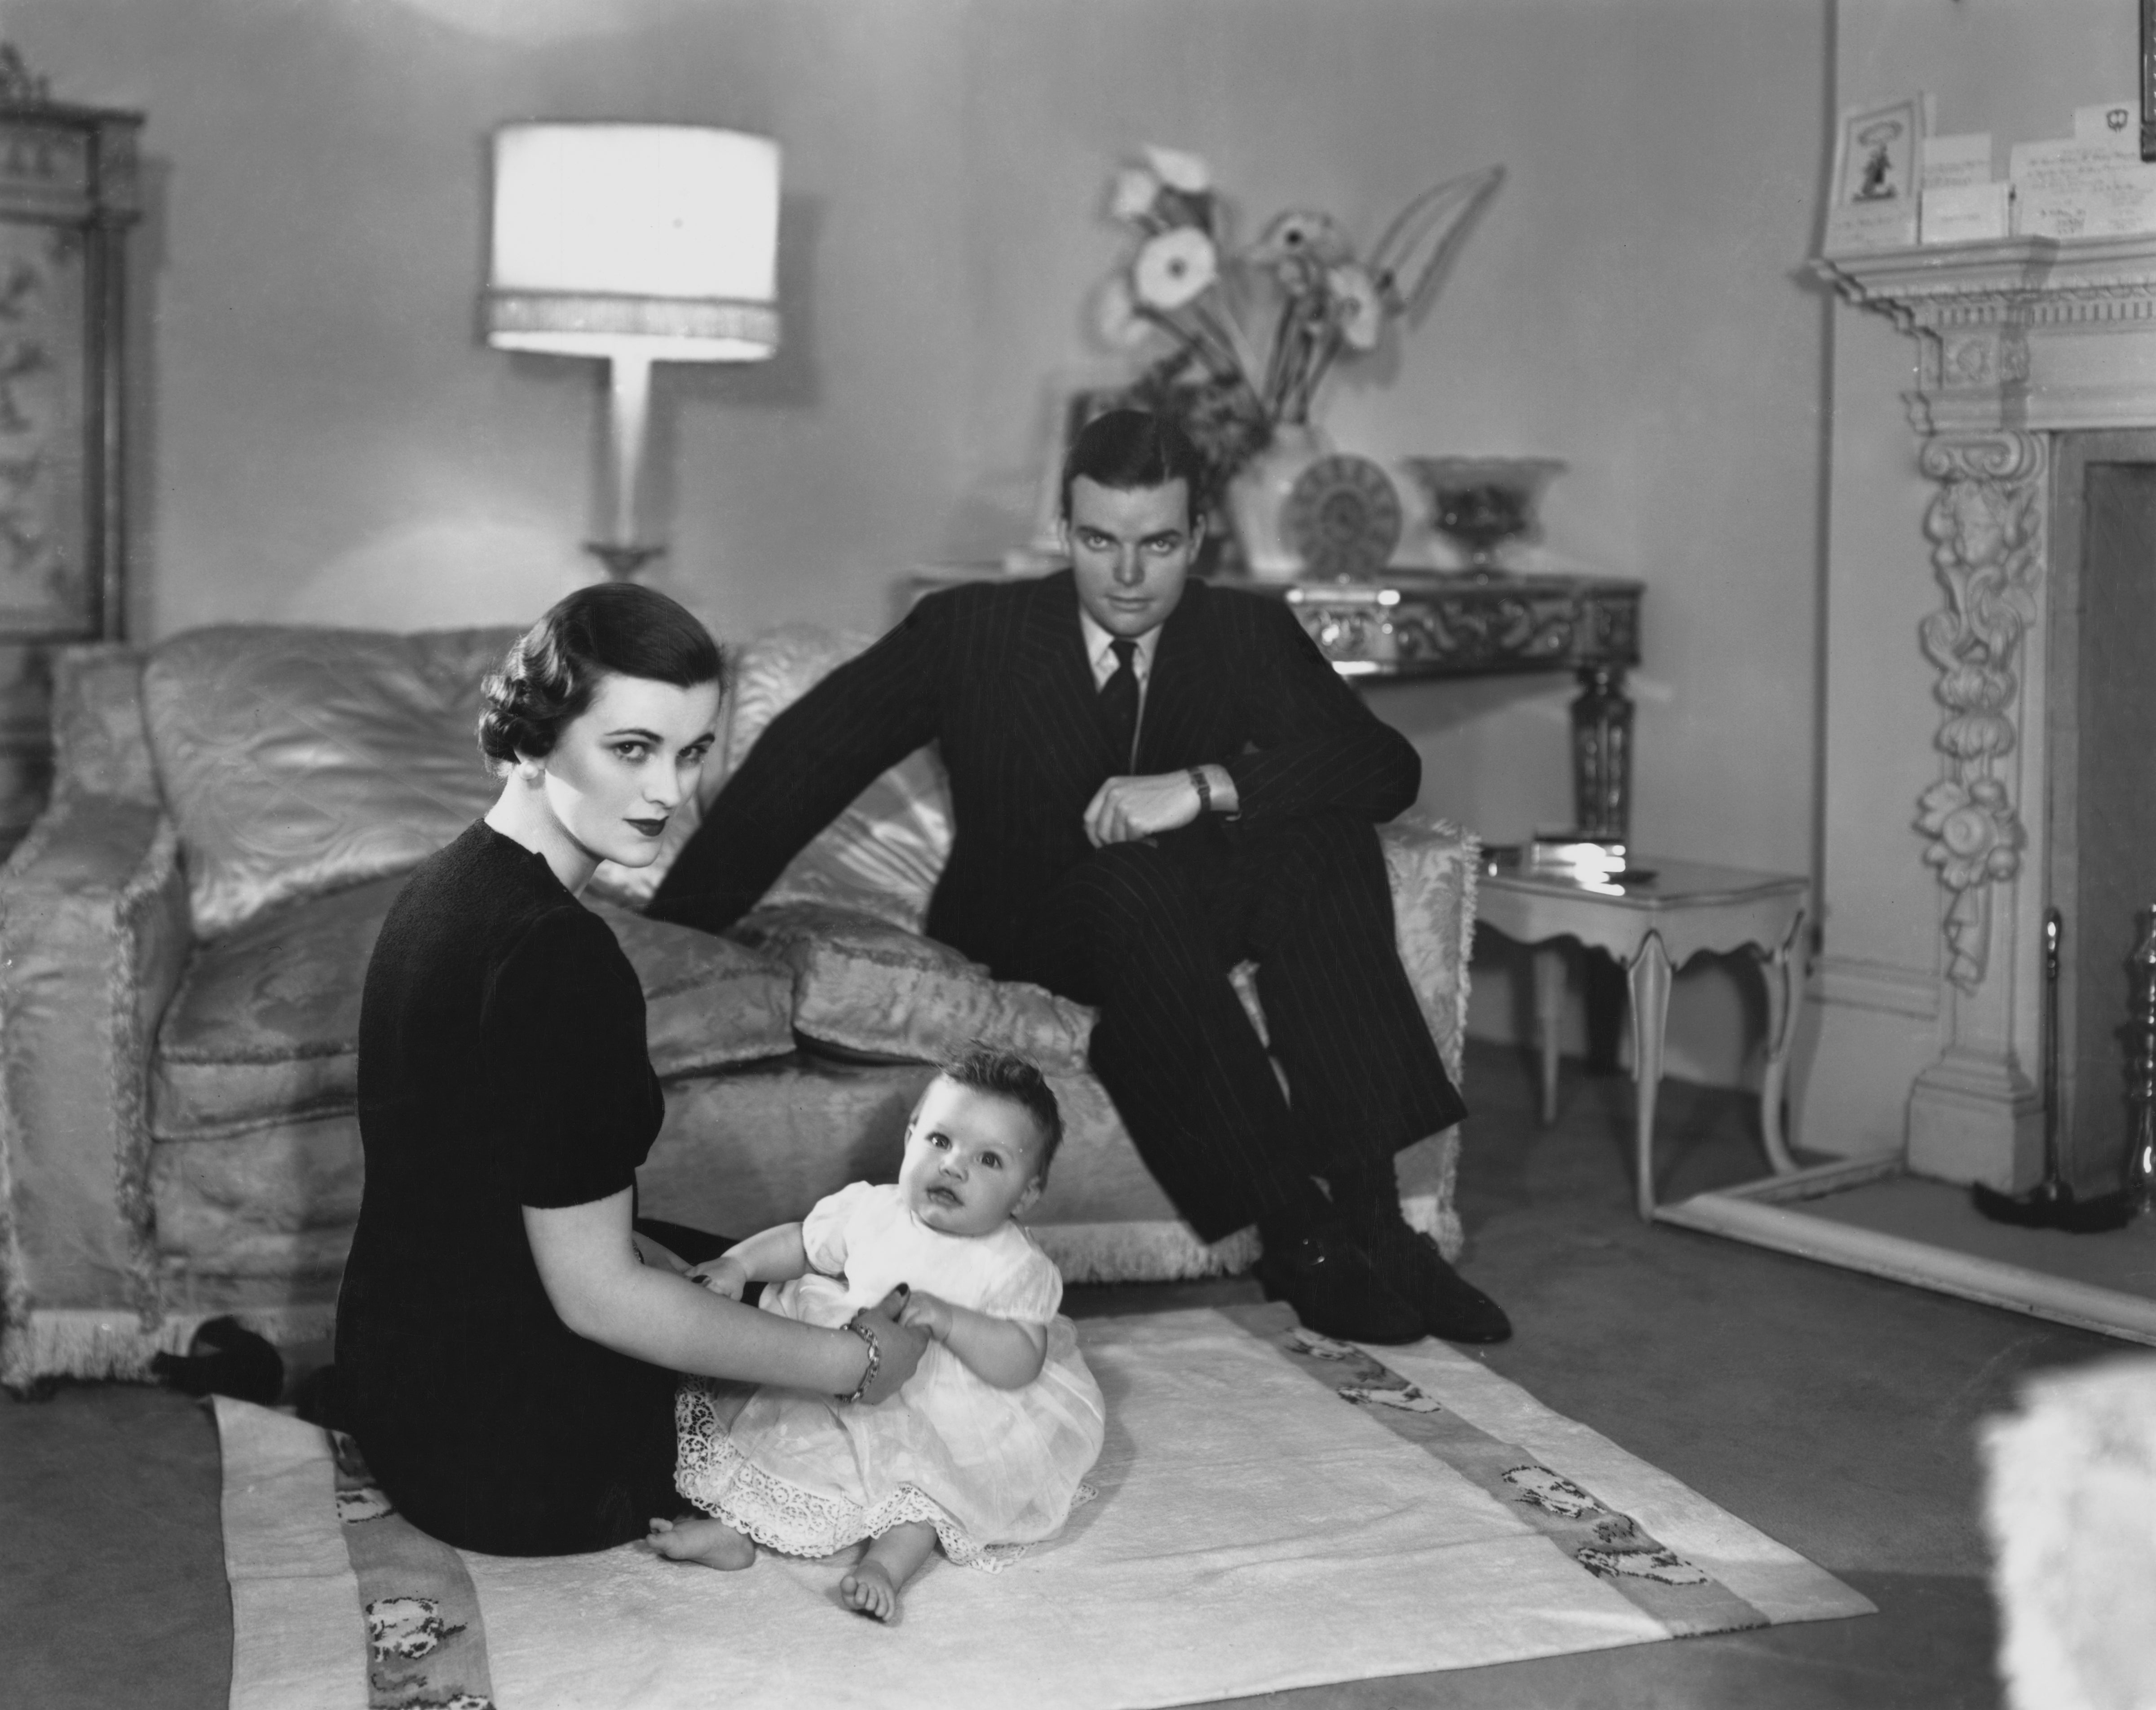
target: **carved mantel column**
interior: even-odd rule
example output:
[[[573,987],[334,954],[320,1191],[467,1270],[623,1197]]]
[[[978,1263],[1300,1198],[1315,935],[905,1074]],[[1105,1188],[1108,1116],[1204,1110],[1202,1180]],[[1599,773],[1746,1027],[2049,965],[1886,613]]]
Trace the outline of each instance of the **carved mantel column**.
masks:
[[[1926,862],[1938,879],[1942,1051],[1911,1087],[1907,1136],[1911,1168],[1927,1174],[2024,1188],[2041,1168],[2041,933],[2047,886],[2046,650],[2034,641],[2047,619],[2054,433],[2156,424],[2156,237],[2071,241],[2026,239],[1896,250],[1818,262],[1815,270],[1851,302],[1887,315],[1917,341],[1917,389],[1903,394],[1924,475],[1938,486],[1925,512],[1922,534],[1942,603],[1920,624],[1912,665],[1928,671],[1942,717],[1932,736],[1940,770],[1913,801],[1912,857]]]
[[[1948,895],[1944,924],[1947,977],[1965,994],[1982,989],[1989,957],[1993,889],[2018,878],[2027,834],[2004,764],[2016,749],[2024,634],[2035,619],[2044,567],[2046,446],[2041,435],[2016,433],[1934,435],[1921,449],[1921,467],[1941,488],[1925,514],[1924,531],[1946,602],[1919,626],[1921,648],[1938,674],[1933,693],[1945,711],[1933,742],[1943,757],[1943,774],[1920,794],[1916,826],[1928,840],[1922,854]]]
[[[2041,1164],[2041,1040],[2025,1026],[2036,962],[2027,930],[2042,913],[2042,705],[2038,696],[2024,701],[2025,680],[2041,660],[2026,638],[2045,609],[2048,439],[2040,434],[2008,432],[1935,434],[1922,444],[1919,465],[1940,489],[1926,511],[1923,530],[1944,603],[1919,624],[1920,649],[1937,674],[1933,691],[1943,712],[1933,741],[1941,757],[1941,774],[1918,795],[1914,824],[1943,891],[1943,944],[1948,1033],[1945,1050],[1912,1088],[1907,1137],[1911,1166],[1924,1174],[1974,1175],[2013,1187]],[[2038,858],[2024,867],[2033,841]]]

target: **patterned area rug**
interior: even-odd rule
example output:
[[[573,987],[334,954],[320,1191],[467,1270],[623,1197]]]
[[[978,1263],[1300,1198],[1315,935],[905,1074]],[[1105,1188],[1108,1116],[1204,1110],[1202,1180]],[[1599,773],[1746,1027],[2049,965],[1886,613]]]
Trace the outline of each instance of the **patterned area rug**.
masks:
[[[286,1415],[220,1399],[226,1551],[235,1624],[233,1710],[603,1710],[708,1705],[1004,1707],[1051,1710],[1165,1706],[1872,1611],[1871,1604],[1829,1574],[1479,1364],[1435,1341],[1376,1353],[1305,1333],[1278,1307],[1082,1320],[1081,1341],[1110,1404],[1108,1444],[1091,1478],[1101,1497],[1075,1512],[1064,1536],[992,1575],[934,1562],[907,1591],[901,1623],[886,1628],[839,1608],[837,1565],[767,1557],[738,1574],[675,1565],[634,1544],[591,1557],[526,1560],[463,1553],[427,1538],[388,1508],[347,1445]]]

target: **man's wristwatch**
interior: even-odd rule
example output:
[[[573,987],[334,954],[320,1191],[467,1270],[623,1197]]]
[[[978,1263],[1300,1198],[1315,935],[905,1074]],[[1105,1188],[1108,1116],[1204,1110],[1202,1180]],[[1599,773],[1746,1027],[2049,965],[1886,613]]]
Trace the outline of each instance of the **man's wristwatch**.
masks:
[[[1199,797],[1200,814],[1210,814],[1213,806],[1212,788],[1205,769],[1202,767],[1193,767],[1188,769],[1188,776]]]

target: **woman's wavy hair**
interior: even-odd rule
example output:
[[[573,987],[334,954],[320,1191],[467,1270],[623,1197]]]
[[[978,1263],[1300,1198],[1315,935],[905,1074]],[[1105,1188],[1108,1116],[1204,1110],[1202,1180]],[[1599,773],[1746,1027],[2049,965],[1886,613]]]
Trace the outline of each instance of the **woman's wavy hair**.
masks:
[[[656,680],[684,688],[725,680],[724,655],[701,622],[676,600],[638,583],[613,582],[583,587],[561,600],[511,646],[499,667],[484,678],[477,738],[481,752],[498,771],[523,757],[538,758],[552,752],[563,728],[588,708],[603,677],[611,675]]]

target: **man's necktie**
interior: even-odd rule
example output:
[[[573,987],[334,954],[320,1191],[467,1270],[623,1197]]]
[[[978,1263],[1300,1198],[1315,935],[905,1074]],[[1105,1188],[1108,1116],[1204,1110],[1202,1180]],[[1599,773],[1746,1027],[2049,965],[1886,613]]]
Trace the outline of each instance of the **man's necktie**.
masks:
[[[1099,703],[1102,721],[1120,765],[1132,765],[1139,715],[1140,687],[1134,664],[1137,645],[1136,640],[1118,638],[1110,643],[1116,661],[1115,667],[1099,691]]]

